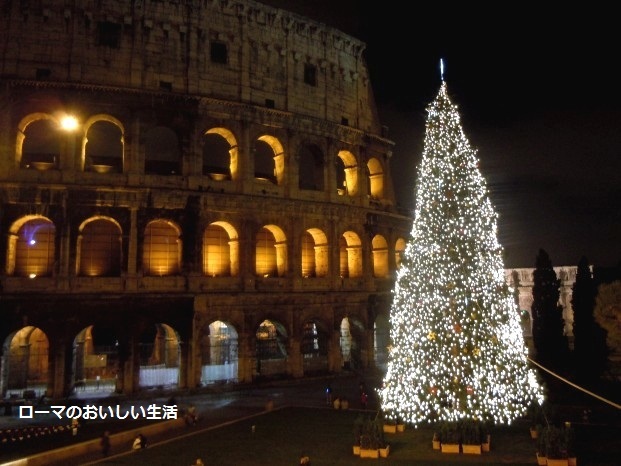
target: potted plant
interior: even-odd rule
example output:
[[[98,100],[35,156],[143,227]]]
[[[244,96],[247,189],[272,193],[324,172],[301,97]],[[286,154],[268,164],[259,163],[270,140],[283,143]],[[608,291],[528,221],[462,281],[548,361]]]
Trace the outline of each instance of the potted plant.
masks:
[[[567,451],[566,436],[563,429],[553,425],[551,425],[546,428],[547,431],[546,436],[546,450],[547,466],[568,466]]]
[[[386,443],[384,435],[383,426],[383,420],[378,416],[373,424],[373,433],[372,431],[373,438],[372,443],[379,451],[379,456],[384,458],[388,457],[389,453],[390,446]]]
[[[546,466],[547,462],[546,451],[546,440],[547,430],[540,426],[537,430],[537,434],[536,438],[537,444],[536,454],[537,460],[537,464],[540,466]]]
[[[481,446],[482,442],[482,431],[479,422],[472,420],[466,420],[462,422],[461,429],[461,434],[462,452],[465,454],[481,454],[482,448]]]
[[[443,453],[460,453],[460,436],[459,427],[456,422],[442,422],[440,429],[441,451]]]
[[[432,448],[435,450],[440,450],[440,435],[438,432],[434,432],[432,440]]]
[[[482,441],[481,447],[483,452],[489,452],[491,447],[491,427],[489,422],[486,422],[481,424]]]
[[[368,417],[363,420],[362,432],[360,438],[360,458],[379,458],[379,445],[375,430],[376,423]]]

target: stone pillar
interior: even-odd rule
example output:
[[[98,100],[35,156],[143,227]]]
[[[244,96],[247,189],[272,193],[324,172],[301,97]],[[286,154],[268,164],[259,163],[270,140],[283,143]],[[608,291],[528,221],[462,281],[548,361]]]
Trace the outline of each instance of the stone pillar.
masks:
[[[71,345],[66,343],[64,339],[60,338],[53,343],[54,340],[50,338],[49,355],[50,362],[48,372],[48,386],[46,395],[53,399],[59,399],[68,397],[72,390],[71,372],[72,360],[72,356]]]
[[[245,333],[238,335],[238,377],[240,383],[252,383],[254,370],[256,363],[256,361],[253,349],[254,345],[252,344],[254,335]]]
[[[304,376],[303,361],[301,350],[301,343],[299,338],[295,338],[291,337],[289,346],[288,365],[288,371],[290,375],[294,378],[300,378]]]
[[[340,330],[338,329],[333,331],[328,341],[328,371],[335,373],[341,373],[343,365],[343,361],[342,354],[340,346]]]

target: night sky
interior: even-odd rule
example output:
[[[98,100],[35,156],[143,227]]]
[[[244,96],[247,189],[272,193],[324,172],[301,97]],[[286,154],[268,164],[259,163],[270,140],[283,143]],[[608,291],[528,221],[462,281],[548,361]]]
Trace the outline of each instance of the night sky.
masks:
[[[616,266],[621,260],[621,72],[619,63],[621,39],[612,7],[593,3],[556,10],[529,2],[478,2],[458,2],[458,8],[448,2],[370,2],[362,0],[271,0],[262,2],[293,11],[338,28],[367,43],[365,55],[382,123],[389,128],[388,137],[396,143],[391,166],[399,205],[412,211],[417,170],[422,155],[426,109],[440,88],[440,59],[445,60],[445,78],[452,101],[458,106],[466,135],[479,154],[480,166],[499,216],[499,240],[505,250],[505,267],[533,267],[540,247],[547,251],[554,266],[575,265],[585,255],[594,266]]]

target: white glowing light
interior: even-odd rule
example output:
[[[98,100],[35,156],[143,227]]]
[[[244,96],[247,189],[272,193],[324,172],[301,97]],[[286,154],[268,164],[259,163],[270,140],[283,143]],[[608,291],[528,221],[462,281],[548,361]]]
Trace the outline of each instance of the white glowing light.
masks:
[[[29,273],[29,278],[32,279],[36,278],[37,275],[35,273],[31,273],[30,275]]]
[[[75,130],[78,126],[78,122],[76,118],[68,115],[68,116],[63,117],[61,120],[61,126],[63,130],[67,131],[71,131]]]

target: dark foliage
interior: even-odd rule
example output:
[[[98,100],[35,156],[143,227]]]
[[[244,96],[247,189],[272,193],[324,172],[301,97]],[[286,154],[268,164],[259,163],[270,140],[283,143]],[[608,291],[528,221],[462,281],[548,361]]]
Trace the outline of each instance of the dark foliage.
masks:
[[[574,354],[576,377],[581,381],[588,382],[598,378],[606,367],[608,353],[605,332],[595,321],[593,314],[597,289],[587,258],[583,256],[579,262],[575,281],[572,291],[572,304],[574,319],[573,327],[574,339]]]
[[[564,333],[564,321],[562,313],[563,307],[559,304],[560,288],[561,279],[558,279],[549,256],[546,251],[540,249],[536,259],[536,267],[533,273],[533,301],[531,309],[533,320],[533,337],[538,361],[550,370],[561,371],[568,365],[569,349],[567,339]]]

